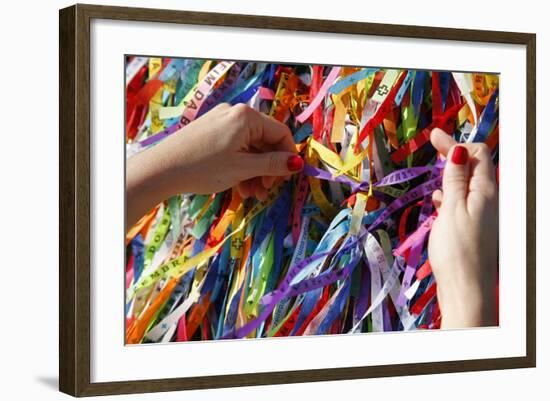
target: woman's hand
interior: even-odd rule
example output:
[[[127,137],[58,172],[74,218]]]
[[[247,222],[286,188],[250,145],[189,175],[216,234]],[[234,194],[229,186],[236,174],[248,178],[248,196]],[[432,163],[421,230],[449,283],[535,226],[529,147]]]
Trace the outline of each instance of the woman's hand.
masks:
[[[432,198],[438,213],[430,234],[428,247],[429,259],[437,284],[438,299],[442,315],[441,328],[472,327],[496,325],[496,316],[495,293],[497,276],[498,250],[498,193],[495,180],[495,174],[489,150],[485,144],[457,144],[455,140],[443,131],[435,128],[431,135],[431,142],[440,154],[447,158],[447,162],[443,174],[442,190],[435,191]]]
[[[254,196],[263,201],[267,196],[268,190],[278,177],[286,177],[301,170],[304,162],[297,154],[291,131],[286,125],[243,104],[232,106],[228,104],[221,104],[157,145],[130,158],[127,163],[126,181],[127,193],[127,228],[156,204],[169,197],[179,193],[208,194],[218,192],[237,186],[242,197]]]

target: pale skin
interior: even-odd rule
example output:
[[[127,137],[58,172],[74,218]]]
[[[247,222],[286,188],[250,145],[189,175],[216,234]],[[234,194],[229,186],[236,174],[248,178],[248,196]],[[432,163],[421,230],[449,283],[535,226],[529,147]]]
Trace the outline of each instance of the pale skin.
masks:
[[[289,158],[298,158],[294,141],[290,129],[284,124],[243,104],[232,106],[228,104],[220,104],[209,112],[157,145],[130,158],[127,163],[126,185],[127,201],[126,221],[128,229],[149,210],[164,199],[179,193],[209,194],[222,191],[236,186],[242,198],[253,196],[261,200],[267,198],[268,191],[279,177],[285,178],[301,169],[291,170],[288,165]]]
[[[495,178],[495,173],[488,147],[484,144],[474,143],[457,145],[466,148],[468,159],[464,166],[452,162],[451,157],[457,144],[451,137],[441,130],[435,129],[431,135],[431,142],[441,155],[448,158],[444,171],[442,190],[438,190],[433,193],[432,198],[438,213],[430,234],[428,248],[429,260],[436,279],[438,300],[442,314],[441,328],[450,328],[490,326],[496,324],[495,288],[497,279],[498,233],[498,193]]]
[[[301,170],[303,162],[296,154],[296,148],[291,132],[287,126],[244,105],[221,104],[157,145],[132,157],[127,161],[126,178],[126,230],[157,204],[178,193],[210,194],[235,187],[243,198],[253,196],[261,200],[266,198],[269,190],[275,183]],[[468,150],[469,162],[463,166],[447,162],[444,172],[442,191],[436,191],[432,197],[438,213],[429,238],[429,258],[437,283],[438,298],[442,314],[442,328],[465,327],[476,327],[495,324],[494,290],[496,285],[498,214],[496,183],[489,152],[482,144],[463,144]],[[442,131],[434,130],[431,140],[434,146],[443,157],[451,154],[455,141]]]

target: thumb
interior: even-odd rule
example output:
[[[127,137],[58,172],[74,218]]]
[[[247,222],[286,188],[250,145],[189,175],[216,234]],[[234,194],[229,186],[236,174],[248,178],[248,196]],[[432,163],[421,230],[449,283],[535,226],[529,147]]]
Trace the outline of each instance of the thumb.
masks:
[[[304,168],[304,160],[299,156],[290,152],[278,151],[280,152],[250,153],[242,155],[240,163],[247,177],[268,176],[283,176],[299,172]]]
[[[465,202],[468,192],[469,180],[469,157],[467,148],[465,146],[455,145],[449,151],[447,155],[447,162],[444,170],[442,187],[443,191],[443,206],[447,207],[448,206],[454,207],[463,202]]]

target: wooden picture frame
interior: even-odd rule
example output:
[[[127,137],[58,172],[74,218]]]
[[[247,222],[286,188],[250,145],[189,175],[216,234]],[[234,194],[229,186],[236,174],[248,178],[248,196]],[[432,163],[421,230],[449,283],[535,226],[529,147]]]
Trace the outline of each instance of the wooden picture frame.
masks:
[[[60,10],[59,19],[60,68],[59,73],[60,114],[59,217],[60,230],[59,239],[60,264],[59,299],[59,391],[75,396],[86,396],[274,384],[472,371],[534,367],[536,362],[536,274],[535,270],[536,204],[535,132],[536,110],[536,34],[366,23],[244,15],[85,5],[79,4]],[[339,368],[179,378],[92,383],[90,379],[90,266],[90,41],[90,21],[95,18],[102,19],[207,25],[214,26],[339,33],[410,38],[518,44],[526,46],[527,156],[526,277],[526,356],[518,357]]]

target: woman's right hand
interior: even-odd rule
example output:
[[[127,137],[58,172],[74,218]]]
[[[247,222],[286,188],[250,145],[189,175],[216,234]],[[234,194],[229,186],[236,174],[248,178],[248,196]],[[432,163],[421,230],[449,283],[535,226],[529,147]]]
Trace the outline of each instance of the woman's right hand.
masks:
[[[499,221],[498,204],[498,192],[495,180],[495,173],[488,146],[479,143],[457,144],[453,138],[440,129],[434,129],[431,134],[431,142],[438,152],[447,159],[443,174],[442,190],[435,191],[432,196],[438,215],[433,225],[429,238],[428,252],[430,264],[437,283],[437,294],[442,316],[441,328],[474,327],[496,325],[496,286],[497,278]]]

